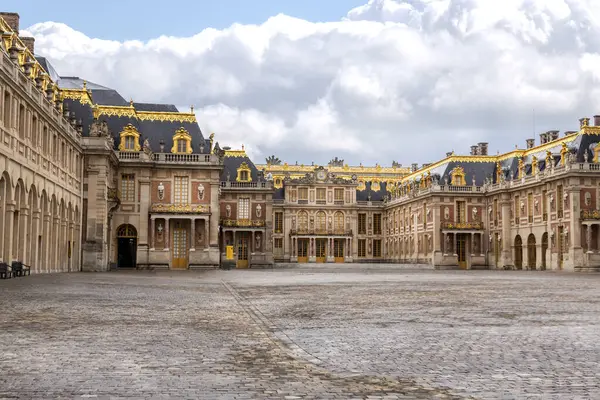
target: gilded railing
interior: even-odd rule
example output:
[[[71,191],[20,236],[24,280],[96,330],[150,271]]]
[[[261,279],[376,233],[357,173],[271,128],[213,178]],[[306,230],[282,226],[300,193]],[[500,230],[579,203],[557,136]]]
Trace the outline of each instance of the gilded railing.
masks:
[[[600,220],[600,210],[582,210],[581,213],[581,220]]]
[[[452,230],[483,230],[483,223],[480,221],[475,221],[473,222],[445,222],[441,225],[443,229]]]
[[[352,229],[330,229],[326,230],[316,229],[301,228],[299,229],[294,229],[290,230],[290,235],[317,235],[315,236],[323,235],[352,236]]]
[[[242,219],[236,220],[226,219],[228,220],[223,220],[222,225],[226,227],[264,227],[265,225],[265,221],[263,220],[256,220]]]
[[[156,203],[151,205],[151,212],[156,213],[162,213],[185,214],[201,214],[210,212],[210,207],[207,205],[181,204],[170,204]]]

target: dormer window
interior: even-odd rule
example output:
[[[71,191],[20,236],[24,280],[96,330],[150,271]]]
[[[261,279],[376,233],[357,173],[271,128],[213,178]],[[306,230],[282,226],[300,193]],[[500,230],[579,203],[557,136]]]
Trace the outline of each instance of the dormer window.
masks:
[[[451,178],[451,184],[455,186],[465,186],[466,184],[465,176],[465,172],[463,168],[459,166],[457,166],[450,172]]]
[[[139,142],[140,133],[137,130],[132,124],[128,124],[128,125],[124,127],[120,134],[120,138],[119,151],[138,152],[141,148]]]
[[[182,127],[176,131],[173,137],[173,146],[171,150],[172,153],[184,154],[188,154],[192,153],[192,149],[191,136],[187,130]]]
[[[251,182],[252,180],[251,175],[251,171],[249,167],[246,162],[242,162],[238,168],[237,171],[237,176],[236,181],[241,182]]]

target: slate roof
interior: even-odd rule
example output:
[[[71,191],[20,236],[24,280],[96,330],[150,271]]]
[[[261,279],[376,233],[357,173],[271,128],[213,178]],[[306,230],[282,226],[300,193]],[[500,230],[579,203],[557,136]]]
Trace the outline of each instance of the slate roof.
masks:
[[[229,176],[229,181],[235,181],[237,177],[237,170],[243,162],[246,162],[251,171],[252,182],[258,181],[259,172],[254,164],[247,155],[243,156],[232,156],[227,154],[224,158],[223,165],[223,170],[221,176],[221,181],[227,181]]]
[[[153,120],[141,120],[135,117],[121,116],[112,116],[100,115],[99,120],[107,122],[109,129],[113,136],[115,144],[115,149],[118,149],[120,138],[119,134],[127,124],[132,124],[140,133],[140,145],[142,145],[145,139],[149,140],[152,150],[156,152],[160,151],[160,142],[164,140],[165,152],[170,152],[173,145],[173,136],[178,129],[183,128],[187,130],[192,138],[192,148],[194,153],[200,153],[200,144],[204,144],[204,153],[210,153],[210,141],[205,139],[197,123],[189,122],[176,122]],[[94,105],[128,107],[132,104],[115,90],[89,81],[85,81],[86,88],[91,92],[91,97]],[[82,104],[79,100],[65,99],[64,106],[70,113],[74,113],[76,119],[81,121],[83,128],[83,136],[88,136],[90,127],[94,120],[91,104]],[[84,79],[79,77],[60,77],[46,58],[37,56],[38,61],[51,76],[54,81],[58,84],[59,88],[80,90],[84,89]],[[134,102],[133,106],[136,111],[178,113],[179,111],[176,106],[171,104],[139,103]]]
[[[383,200],[387,194],[387,190],[386,188],[387,184],[381,181],[379,190],[377,191],[372,190],[372,182],[368,181],[370,182],[365,182],[365,190],[356,190],[356,197],[357,201],[383,201]]]

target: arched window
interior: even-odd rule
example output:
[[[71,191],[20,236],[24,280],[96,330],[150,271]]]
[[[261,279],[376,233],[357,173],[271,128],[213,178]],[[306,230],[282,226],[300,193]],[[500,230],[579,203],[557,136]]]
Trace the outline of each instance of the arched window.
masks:
[[[137,232],[134,226],[129,224],[125,224],[120,226],[117,230],[117,237],[122,238],[136,238],[137,236]]]
[[[334,228],[335,232],[340,233],[344,232],[344,214],[340,211],[339,211],[334,214]]]
[[[318,233],[326,232],[326,216],[325,212],[321,211],[318,211],[316,217],[316,228]]]
[[[306,211],[302,211],[298,213],[298,226],[300,231],[307,232],[308,230],[308,214]]]

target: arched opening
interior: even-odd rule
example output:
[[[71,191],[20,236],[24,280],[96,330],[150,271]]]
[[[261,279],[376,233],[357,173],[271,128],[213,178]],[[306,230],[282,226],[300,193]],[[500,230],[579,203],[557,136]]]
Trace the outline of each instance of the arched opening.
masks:
[[[117,268],[136,268],[137,243],[137,232],[134,226],[129,224],[125,224],[120,226],[117,230]]]
[[[522,269],[523,265],[522,252],[522,240],[519,234],[515,237],[514,244],[514,259],[515,267],[518,269]]]
[[[533,270],[537,269],[536,268],[536,240],[534,234],[530,234],[528,237],[527,242],[527,265],[528,269]]]
[[[546,255],[548,247],[548,233],[546,232],[542,235],[541,262],[541,268],[542,270],[546,270]]]

